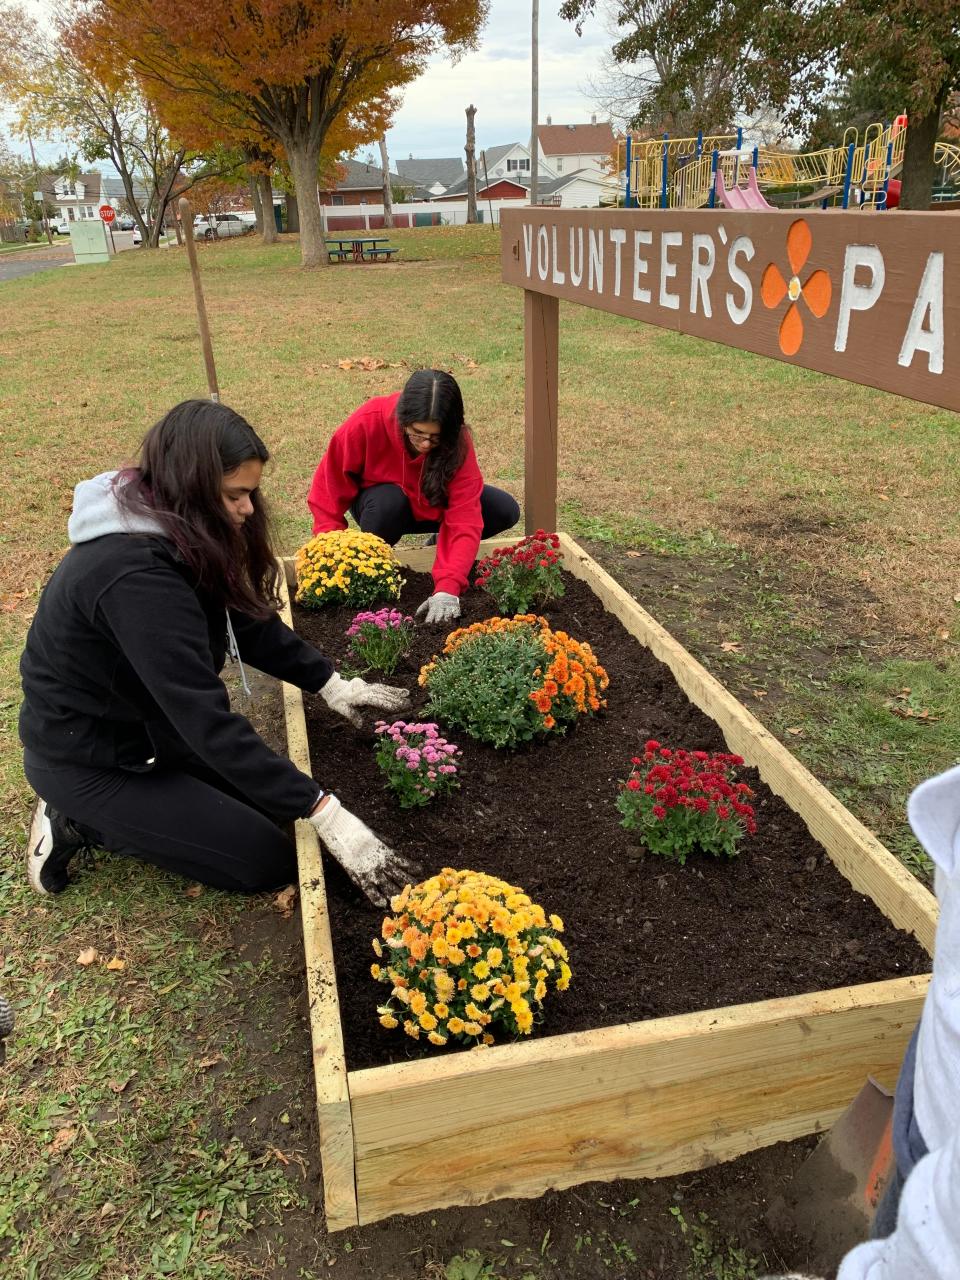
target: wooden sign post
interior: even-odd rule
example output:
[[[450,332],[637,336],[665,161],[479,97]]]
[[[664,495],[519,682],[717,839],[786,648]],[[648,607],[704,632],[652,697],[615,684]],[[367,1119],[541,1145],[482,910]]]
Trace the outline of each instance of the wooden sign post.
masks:
[[[949,409],[960,410],[960,219],[953,213],[900,213],[875,216],[832,213],[735,213],[723,211],[573,210],[525,207],[502,214],[502,280],[525,289],[525,514],[527,531],[556,528],[558,412],[558,301],[563,299],[715,341]]]

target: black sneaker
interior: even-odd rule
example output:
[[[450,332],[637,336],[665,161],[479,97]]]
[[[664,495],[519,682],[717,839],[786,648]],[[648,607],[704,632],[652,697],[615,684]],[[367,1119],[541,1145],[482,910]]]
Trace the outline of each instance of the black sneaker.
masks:
[[[42,894],[59,894],[65,890],[69,881],[67,865],[76,854],[89,847],[90,842],[69,819],[63,817],[41,799],[37,799],[32,818],[27,851],[27,873],[31,888]]]

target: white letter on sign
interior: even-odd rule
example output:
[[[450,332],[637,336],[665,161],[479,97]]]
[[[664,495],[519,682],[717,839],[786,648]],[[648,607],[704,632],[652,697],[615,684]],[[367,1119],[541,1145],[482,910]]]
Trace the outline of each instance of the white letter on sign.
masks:
[[[898,359],[900,366],[909,367],[916,351],[921,350],[928,352],[928,368],[930,373],[939,374],[943,373],[944,335],[943,296],[944,288],[944,256],[942,252],[934,252],[929,255]],[[923,328],[923,322],[928,311],[930,315],[930,328]]]
[[[571,227],[569,233],[569,258],[571,283],[575,286],[580,286],[583,276],[584,254],[584,240],[582,227],[576,228],[576,252],[575,248],[575,228]]]
[[[529,224],[525,224],[522,229],[523,233],[526,275],[530,278],[532,263],[533,237],[533,227]]]
[[[615,248],[615,265],[614,288],[615,296],[619,297],[621,292],[621,257],[622,247],[626,240],[626,229],[617,228],[609,230],[609,237]]]
[[[641,288],[640,283],[640,276],[646,274],[648,270],[648,262],[640,253],[641,245],[650,245],[652,241],[652,230],[635,230],[634,235],[634,260],[633,299],[645,303],[651,303],[651,294],[649,289]]]
[[[601,229],[588,228],[589,241],[588,280],[588,289],[603,294],[603,233]]]
[[[552,228],[552,243],[553,259],[552,282],[555,284],[561,284],[565,283],[565,273],[559,270],[558,260],[557,228],[555,224]]]
[[[545,226],[541,226],[538,231],[537,238],[537,267],[539,276],[542,281],[546,281],[548,273],[548,263],[549,251],[547,231]]]
[[[708,282],[715,266],[716,253],[713,237],[709,234],[695,233],[692,238],[692,267],[689,310],[692,315],[696,314],[698,305],[697,301],[698,291],[702,301],[705,318],[712,318],[712,307],[708,289]],[[705,250],[705,256],[701,257],[701,250]]]
[[[667,309],[679,309],[680,305],[679,296],[667,292],[667,281],[676,275],[677,269],[676,264],[669,261],[667,256],[669,248],[682,245],[683,233],[675,230],[675,232],[664,232],[661,236],[661,254],[659,304]]]
[[[727,268],[731,281],[743,291],[744,298],[742,304],[737,305],[731,292],[727,292],[725,298],[726,308],[731,321],[737,325],[743,324],[747,319],[752,309],[753,296],[752,283],[749,277],[736,261],[737,256],[742,253],[748,262],[752,260],[755,254],[755,249],[752,241],[747,235],[740,235],[732,242],[728,254]]]
[[[873,307],[879,297],[885,283],[885,268],[881,250],[877,246],[853,244],[847,247],[844,260],[841,295],[834,347],[836,352],[846,351],[851,312],[868,310]],[[868,284],[857,284],[854,279],[859,266],[865,266],[872,274]]]

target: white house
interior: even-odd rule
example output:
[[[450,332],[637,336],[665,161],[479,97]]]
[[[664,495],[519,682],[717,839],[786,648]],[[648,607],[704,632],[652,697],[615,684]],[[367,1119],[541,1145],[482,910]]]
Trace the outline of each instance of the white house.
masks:
[[[542,163],[552,170],[557,176],[579,170],[587,169],[609,175],[612,167],[611,163],[616,139],[610,121],[598,123],[595,114],[589,124],[554,125],[549,115],[545,125],[538,125],[538,143]]]

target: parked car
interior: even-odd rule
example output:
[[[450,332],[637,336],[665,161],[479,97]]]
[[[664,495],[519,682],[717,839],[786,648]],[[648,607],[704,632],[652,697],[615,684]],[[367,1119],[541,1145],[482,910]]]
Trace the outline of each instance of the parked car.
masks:
[[[133,217],[129,215],[121,215],[116,220],[116,229],[122,231],[130,231],[135,229],[136,223]]]
[[[251,226],[238,214],[230,213],[226,213],[218,215],[206,217],[199,215],[194,219],[194,237],[209,240],[214,239],[214,227],[219,238],[242,235],[251,230]]]
[[[50,229],[53,234],[58,235],[70,235],[70,222],[66,219],[60,219],[50,222]]]

